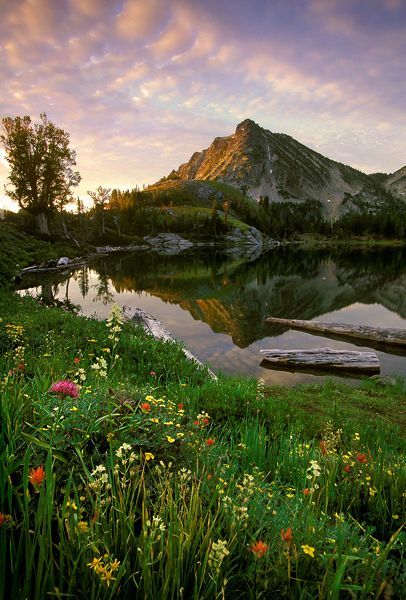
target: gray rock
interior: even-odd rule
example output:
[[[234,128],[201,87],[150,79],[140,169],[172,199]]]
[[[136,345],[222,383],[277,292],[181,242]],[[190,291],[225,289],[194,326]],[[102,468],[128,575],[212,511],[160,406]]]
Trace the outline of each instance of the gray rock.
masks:
[[[383,387],[396,385],[396,379],[393,378],[389,376],[376,374],[378,375],[374,375],[369,378],[370,379],[376,382],[379,386]]]
[[[58,266],[66,266],[70,263],[70,259],[67,257],[62,257],[58,260],[57,265]]]
[[[160,254],[167,255],[172,255],[177,254],[193,246],[193,242],[182,237],[176,234],[166,233],[161,233],[153,237],[145,236],[144,241],[150,246],[152,250]]]

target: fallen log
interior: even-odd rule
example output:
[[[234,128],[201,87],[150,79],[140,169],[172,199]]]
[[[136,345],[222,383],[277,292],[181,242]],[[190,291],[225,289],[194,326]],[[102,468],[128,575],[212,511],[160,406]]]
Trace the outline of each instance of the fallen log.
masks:
[[[159,320],[155,318],[141,309],[136,307],[127,306],[123,306],[122,313],[125,320],[133,320],[139,322],[147,333],[153,336],[155,339],[177,343],[176,340],[172,337],[170,333]],[[205,365],[198,359],[186,348],[181,348],[187,358],[193,362],[197,363],[201,368],[205,369],[213,380],[218,380],[217,376]]]
[[[377,355],[373,352],[362,352],[343,350],[336,350],[328,348],[320,348],[316,349],[297,349],[293,350],[265,349],[260,350],[263,360],[260,366],[266,366],[289,369],[300,369],[325,370],[333,372],[340,372],[366,374],[372,374],[379,373],[380,369],[380,364]]]
[[[270,324],[283,325],[293,329],[300,330],[338,339],[346,339],[371,342],[377,347],[381,346],[398,348],[406,350],[406,330],[402,329],[373,327],[369,326],[334,323],[325,323],[317,321],[289,319],[269,317],[265,321]]]

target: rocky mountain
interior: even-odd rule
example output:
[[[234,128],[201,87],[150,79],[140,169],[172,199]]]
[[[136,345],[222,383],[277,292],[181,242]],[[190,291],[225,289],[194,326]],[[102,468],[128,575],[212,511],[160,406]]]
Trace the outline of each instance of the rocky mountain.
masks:
[[[406,201],[406,166],[405,166],[391,174],[384,180],[383,184],[386,190],[392,194],[392,195],[400,200]]]
[[[164,181],[189,180],[207,180],[227,183],[245,191],[256,200],[267,196],[270,202],[300,202],[306,200],[320,200],[326,218],[335,218],[352,208],[360,208],[372,210],[378,201],[379,206],[390,203],[392,199],[406,200],[405,186],[406,168],[401,169],[392,175],[369,176],[351,167],[325,157],[285,134],[269,132],[250,119],[246,119],[237,126],[235,133],[229,136],[215,138],[209,148],[194,153],[189,161],[170,173]]]

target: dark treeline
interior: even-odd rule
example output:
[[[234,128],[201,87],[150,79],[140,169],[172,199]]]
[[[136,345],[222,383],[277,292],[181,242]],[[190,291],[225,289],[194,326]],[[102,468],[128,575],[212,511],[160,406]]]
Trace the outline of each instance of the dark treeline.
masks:
[[[194,198],[179,196],[135,188],[127,191],[112,190],[107,202],[94,204],[90,209],[85,209],[82,201],[78,199],[76,203],[76,212],[54,211],[49,217],[53,234],[71,238],[81,244],[122,244],[131,243],[135,238],[165,232],[184,234],[196,238],[215,238],[229,232],[235,225],[232,219],[236,218],[277,239],[291,239],[304,234],[318,234],[341,238],[356,236],[377,236],[383,238],[406,239],[406,203],[393,203],[391,210],[385,208],[372,212],[370,208],[352,209],[332,223],[324,218],[322,203],[316,200],[272,202],[266,197],[261,197],[258,204],[253,203],[247,198],[230,200],[224,197],[220,200],[215,194],[207,200],[199,202]],[[28,230],[34,230],[35,224],[31,215],[23,210],[18,213],[5,212],[6,220]]]

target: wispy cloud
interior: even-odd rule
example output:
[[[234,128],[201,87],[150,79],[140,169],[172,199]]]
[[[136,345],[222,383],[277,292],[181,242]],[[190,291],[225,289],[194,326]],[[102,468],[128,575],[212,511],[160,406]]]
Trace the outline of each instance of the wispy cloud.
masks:
[[[17,0],[3,3],[0,30],[1,115],[29,114],[35,118],[44,110],[53,121],[70,132],[83,179],[79,194],[100,184],[123,187],[154,181],[188,158],[193,151],[207,146],[214,136],[231,134],[238,121],[249,116],[270,130],[285,132],[328,155],[368,171],[394,171],[406,162],[405,107],[406,4],[398,0],[301,0],[264,2],[260,0],[171,0],[61,0]],[[0,167],[1,188],[6,177],[4,165]]]

